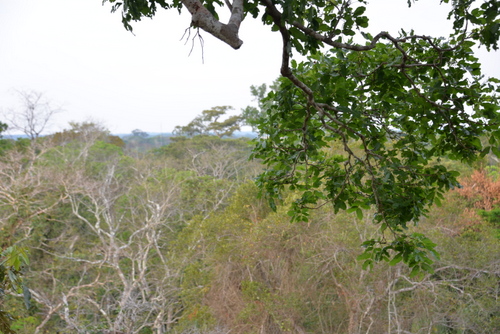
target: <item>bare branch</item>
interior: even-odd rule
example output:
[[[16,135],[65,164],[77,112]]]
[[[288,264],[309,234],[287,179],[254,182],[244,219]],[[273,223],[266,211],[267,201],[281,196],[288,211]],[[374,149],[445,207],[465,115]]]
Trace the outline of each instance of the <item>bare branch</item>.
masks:
[[[34,91],[17,91],[22,106],[20,110],[9,110],[3,114],[9,124],[9,128],[15,130],[20,131],[27,135],[31,140],[38,138],[49,125],[54,115],[62,110],[59,108],[54,108],[44,97],[42,93]]]

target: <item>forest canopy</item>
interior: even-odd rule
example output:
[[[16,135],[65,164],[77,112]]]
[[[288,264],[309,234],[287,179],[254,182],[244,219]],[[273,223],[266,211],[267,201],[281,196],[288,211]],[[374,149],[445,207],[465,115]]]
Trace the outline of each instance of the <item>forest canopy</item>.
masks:
[[[442,163],[463,173],[459,180],[463,188],[446,193],[440,207],[432,206],[418,227],[408,226],[409,233],[424,233],[438,245],[433,248],[441,254],[419,275],[395,258],[377,264],[368,272],[357,259],[363,252],[361,242],[379,234],[377,225],[370,224],[376,208],[360,208],[362,215],[326,205],[310,212],[307,220],[290,221],[290,216],[301,193],[289,188],[282,192],[282,200],[273,212],[264,198],[260,197],[254,179],[265,167],[256,159],[249,161],[253,143],[249,138],[221,138],[215,134],[174,137],[167,146],[145,152],[136,150],[137,135],[119,140],[100,124],[74,123],[63,131],[31,140],[1,139],[0,166],[0,238],[2,245],[0,256],[0,332],[21,334],[62,333],[214,334],[241,333],[416,333],[420,331],[440,333],[496,333],[500,328],[500,311],[498,307],[498,279],[500,275],[500,185],[498,161],[483,159],[474,171],[470,166],[443,157]],[[343,147],[339,145],[328,148],[331,156],[342,155]]]
[[[25,94],[26,109],[0,124],[0,134],[8,127],[24,129],[28,138],[0,140],[0,333],[59,333],[213,334],[228,333],[500,333],[499,285],[500,271],[500,129],[498,96],[500,79],[485,77],[474,51],[477,47],[498,50],[499,26],[499,1],[440,1],[449,5],[453,30],[448,37],[422,35],[415,31],[400,31],[397,35],[370,30],[365,0],[293,1],[104,0],[121,13],[124,26],[131,31],[134,21],[153,17],[158,9],[188,10],[192,18],[191,29],[204,30],[235,49],[245,46],[238,36],[239,24],[252,17],[282,36],[282,76],[271,87],[251,87],[259,107],[245,109],[243,115],[225,118],[229,105],[207,109],[186,126],[177,126],[176,137],[154,139],[137,128],[127,140],[113,135],[104,126],[92,122],[70,123],[70,128],[44,137],[39,135],[56,110],[42,103],[39,95]],[[229,138],[244,123],[258,131],[258,139]],[[161,143],[161,148],[145,150],[141,143]],[[227,23],[220,22],[223,10],[230,13]]]

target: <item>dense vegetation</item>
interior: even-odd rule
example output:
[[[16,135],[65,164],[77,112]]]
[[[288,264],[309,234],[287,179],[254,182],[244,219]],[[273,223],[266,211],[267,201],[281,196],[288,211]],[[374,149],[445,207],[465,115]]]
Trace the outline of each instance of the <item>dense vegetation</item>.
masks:
[[[379,259],[401,260],[415,271],[428,270],[435,252],[433,244],[422,232],[408,233],[407,226],[423,218],[433,204],[442,201],[444,193],[458,186],[458,173],[441,163],[440,158],[471,163],[491,152],[500,153],[499,79],[485,77],[474,51],[478,46],[497,51],[500,34],[500,2],[496,0],[439,1],[450,12],[441,19],[449,21],[449,32],[437,31],[432,37],[410,29],[396,32],[376,31],[370,27],[369,1],[365,0],[286,0],[225,0],[105,0],[113,12],[120,11],[125,28],[131,30],[134,22],[146,18],[154,18],[158,10],[187,10],[191,16],[191,28],[198,37],[201,29],[235,49],[244,46],[238,32],[243,21],[258,18],[264,27],[280,35],[282,44],[273,46],[281,50],[281,79],[273,91],[262,102],[265,107],[265,117],[254,123],[254,110],[244,110],[250,118],[249,125],[259,128],[260,137],[254,156],[262,160],[267,169],[259,176],[258,184],[266,193],[273,207],[284,199],[287,190],[292,189],[301,194],[294,201],[289,211],[294,221],[307,221],[310,209],[332,203],[336,210],[353,210],[360,218],[365,210],[373,210],[372,221],[391,233],[370,236],[365,242],[365,265],[370,266]],[[197,125],[206,119],[201,117],[187,129],[179,128],[180,133],[200,133]],[[399,14],[388,3],[383,10],[388,19]],[[327,155],[328,147],[339,145],[338,155]],[[408,6],[418,5],[418,1],[406,0]],[[262,93],[257,89],[252,92],[258,96]]]
[[[245,122],[260,133],[252,145],[247,139],[228,138],[241,124],[240,117],[222,117],[230,107],[223,106],[204,111],[188,125],[177,127],[169,145],[143,152],[144,132],[134,129],[135,146],[127,148],[124,141],[94,123],[72,124],[70,129],[41,139],[40,135],[53,109],[44,109],[40,123],[32,122],[36,107],[28,105],[22,117],[9,120],[31,138],[0,143],[0,239],[2,243],[0,270],[1,292],[8,292],[0,309],[0,331],[28,333],[496,333],[500,332],[499,275],[500,181],[498,177],[500,146],[499,79],[485,77],[473,48],[497,49],[500,35],[500,6],[498,0],[441,1],[449,5],[452,30],[448,37],[430,37],[413,31],[393,33],[368,31],[367,0],[291,1],[108,0],[114,12],[120,8],[126,29],[143,17],[153,17],[158,9],[187,9],[192,17],[191,29],[203,29],[237,50],[242,44],[237,32],[245,17],[258,18],[282,37],[281,77],[266,96],[266,86],[252,88],[260,108],[244,109]],[[232,13],[227,24],[220,23],[218,14],[224,8]],[[28,103],[37,95],[25,94]],[[292,58],[293,53],[304,56],[299,60]]]
[[[28,249],[30,265],[23,270],[25,291],[13,289],[4,298],[2,309],[13,315],[12,329],[20,333],[402,333],[497,333],[500,329],[499,279],[500,273],[499,211],[500,197],[499,170],[495,161],[480,161],[474,169],[449,161],[444,162],[461,171],[462,188],[448,193],[438,206],[432,207],[427,217],[417,228],[435,242],[439,256],[431,265],[432,273],[413,274],[408,266],[396,261],[378,263],[370,270],[364,270],[361,243],[380,232],[371,222],[373,209],[363,210],[363,216],[326,205],[311,212],[308,222],[290,222],[289,210],[300,194],[288,188],[274,212],[251,180],[263,169],[258,161],[248,161],[252,144],[245,138],[233,139],[207,135],[175,138],[169,145],[141,154],[124,146],[122,142],[96,124],[73,124],[67,131],[34,140],[3,141],[0,163],[0,230],[3,250],[13,245]],[[324,153],[330,157],[340,153],[340,148],[332,146]]]

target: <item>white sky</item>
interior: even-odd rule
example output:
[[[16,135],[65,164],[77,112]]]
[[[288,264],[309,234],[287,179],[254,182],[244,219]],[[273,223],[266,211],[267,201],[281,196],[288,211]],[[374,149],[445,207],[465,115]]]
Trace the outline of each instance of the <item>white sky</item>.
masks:
[[[133,25],[135,36],[123,29],[120,13],[110,14],[109,5],[103,7],[100,0],[0,0],[0,110],[19,108],[14,90],[40,91],[56,106],[62,106],[64,111],[56,116],[51,132],[66,128],[69,121],[83,121],[91,119],[102,123],[114,133],[128,133],[137,128],[150,132],[169,132],[177,125],[186,124],[205,109],[221,105],[235,106],[235,113],[251,103],[249,86],[270,83],[279,76],[281,53],[281,37],[250,17],[242,25],[240,36],[244,43],[241,49],[236,51],[204,32],[204,63],[202,62],[201,47],[196,39],[191,56],[191,40],[186,44],[181,39],[191,19],[188,14],[179,16],[176,11],[160,11],[153,20],[146,19]],[[395,34],[399,28],[415,29],[418,34],[445,35],[451,23],[446,21],[447,10],[438,4],[439,0],[420,0],[411,10],[407,9],[406,0],[374,0],[367,13],[374,35],[384,29]],[[484,63],[483,72],[489,76],[500,77],[499,59],[498,54],[481,55]]]

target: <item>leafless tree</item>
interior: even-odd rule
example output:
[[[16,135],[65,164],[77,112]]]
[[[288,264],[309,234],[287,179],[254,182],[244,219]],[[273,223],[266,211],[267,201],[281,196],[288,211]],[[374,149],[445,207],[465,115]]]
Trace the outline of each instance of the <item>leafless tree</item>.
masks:
[[[253,177],[257,172],[258,166],[249,160],[249,152],[244,151],[241,147],[236,147],[226,143],[209,143],[205,150],[201,150],[196,148],[187,148],[187,155],[191,157],[189,168],[201,176],[206,175],[212,176],[218,179],[243,179],[246,172]]]
[[[132,167],[134,175],[130,183],[122,184],[117,176],[119,161],[109,161],[103,175],[98,178],[94,175],[87,175],[82,171],[75,171],[66,178],[58,180],[66,196],[64,200],[71,210],[73,224],[81,226],[82,236],[62,232],[51,243],[50,247],[41,244],[38,249],[53,259],[52,265],[39,274],[40,278],[47,282],[53,281],[54,289],[50,291],[45,287],[31,287],[33,297],[43,308],[43,320],[34,333],[41,333],[51,318],[57,316],[64,320],[66,327],[77,333],[87,333],[93,326],[106,328],[111,333],[139,333],[145,326],[153,329],[155,334],[161,334],[170,329],[177,319],[178,270],[171,267],[166,248],[176,215],[179,186],[175,180],[168,182],[156,178],[160,167],[148,165]],[[61,278],[61,273],[78,278],[70,285]],[[162,182],[166,187],[155,187]]]
[[[61,108],[55,107],[44,97],[43,93],[34,91],[16,91],[20,101],[20,109],[8,109],[2,113],[11,130],[20,131],[27,135],[32,140],[37,138],[46,130],[55,114],[61,111]]]

